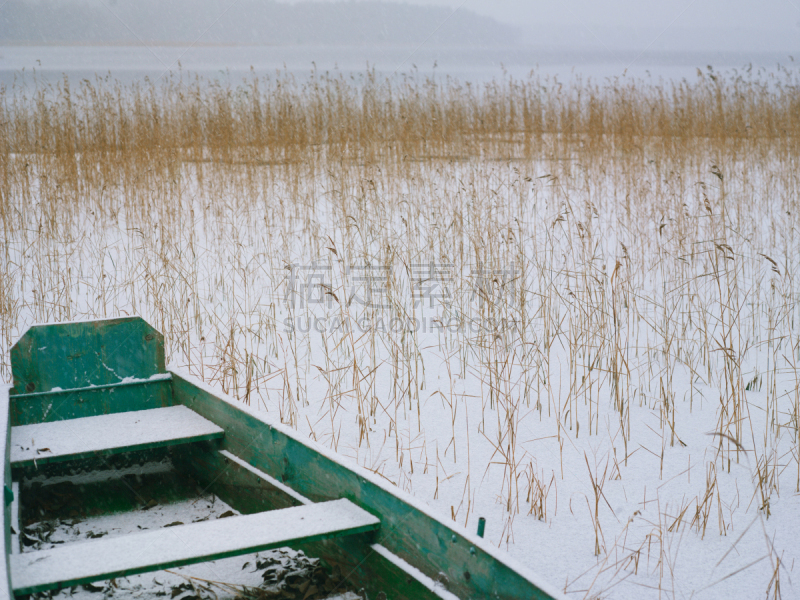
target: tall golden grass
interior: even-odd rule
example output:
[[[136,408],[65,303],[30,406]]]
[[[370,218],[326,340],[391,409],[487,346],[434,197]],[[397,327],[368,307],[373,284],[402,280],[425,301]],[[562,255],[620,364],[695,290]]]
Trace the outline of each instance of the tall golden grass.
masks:
[[[389,161],[407,158],[518,157],[527,159],[572,156],[600,159],[651,152],[679,162],[693,158],[699,152],[746,153],[766,150],[794,154],[800,130],[800,103],[796,73],[786,70],[761,76],[746,73],[723,76],[699,71],[695,82],[652,84],[622,78],[600,84],[579,80],[565,85],[552,78],[508,79],[481,85],[408,76],[396,81],[381,80],[373,70],[357,80],[319,72],[300,82],[288,75],[270,79],[254,78],[233,86],[175,75],[160,82],[124,86],[108,79],[73,83],[66,80],[56,85],[32,85],[4,91],[0,97],[0,153],[6,161],[12,155],[74,156],[76,168],[92,164],[129,177],[132,169],[170,169],[183,160],[226,162],[299,162],[324,149],[345,160]],[[90,185],[92,172],[82,176]]]
[[[416,485],[465,523],[474,518],[474,492],[483,477],[496,477],[504,541],[512,540],[515,515],[554,519],[559,487],[572,489],[571,473],[582,473],[589,518],[597,582],[639,577],[640,557],[658,536],[658,586],[662,585],[669,535],[684,528],[727,534],[737,510],[770,516],[770,501],[784,488],[800,491],[800,346],[797,274],[800,270],[800,80],[792,70],[718,73],[707,67],[692,81],[652,83],[624,78],[566,83],[536,76],[473,85],[409,74],[386,82],[373,70],[353,79],[317,72],[300,81],[286,74],[228,85],[183,75],[126,86],[110,79],[20,86],[0,91],[0,217],[2,228],[0,283],[0,376],[10,378],[8,349],[23,327],[32,322],[139,313],[166,334],[168,356],[243,401],[276,410],[280,419],[408,489]],[[666,501],[645,539],[622,541],[631,521],[615,533],[603,500],[631,462],[658,456],[654,477],[665,481],[687,467],[670,450],[687,446],[696,450],[695,498],[681,498],[677,518]],[[292,272],[314,261],[328,270],[319,305],[286,303],[298,294]],[[356,280],[346,265],[385,268],[380,308],[352,300],[372,283]],[[744,508],[717,479],[738,462],[753,470],[752,497]],[[434,344],[418,331],[376,325],[425,315],[455,326],[439,330]],[[318,331],[283,326],[319,316],[352,326]],[[777,596],[782,562],[771,545],[765,587]],[[412,294],[436,279],[443,298],[418,304]],[[549,439],[555,463],[536,455],[533,439]],[[430,262],[451,274],[424,276],[412,266]],[[447,424],[447,436],[425,432],[436,421]],[[690,423],[701,418],[712,438]],[[364,333],[351,324],[371,323]]]

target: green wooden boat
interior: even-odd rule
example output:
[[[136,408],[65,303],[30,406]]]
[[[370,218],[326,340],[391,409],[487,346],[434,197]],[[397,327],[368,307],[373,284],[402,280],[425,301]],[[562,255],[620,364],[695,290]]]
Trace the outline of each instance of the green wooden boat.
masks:
[[[39,325],[28,329],[11,350],[13,387],[1,390],[0,426],[5,436],[3,538],[5,549],[0,599],[283,547],[300,550],[339,570],[352,589],[362,589],[369,599],[540,599],[561,597],[558,591],[482,540],[437,518],[421,503],[365,470],[344,463],[339,457],[264,415],[221,395],[181,371],[166,369],[163,336],[139,317]],[[63,544],[47,550],[20,551],[20,514],[35,504],[43,488],[19,483],[89,470],[95,465],[113,466],[154,457],[167,461],[180,476],[189,478],[240,512],[238,516],[114,537]],[[141,509],[140,498],[133,499],[105,480],[85,492],[83,503],[106,513]]]

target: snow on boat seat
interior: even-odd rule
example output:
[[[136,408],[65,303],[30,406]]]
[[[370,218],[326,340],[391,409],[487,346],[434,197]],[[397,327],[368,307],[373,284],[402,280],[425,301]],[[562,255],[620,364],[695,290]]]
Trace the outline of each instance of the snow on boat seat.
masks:
[[[10,555],[11,578],[14,595],[25,594],[70,586],[266,550],[293,544],[377,530],[381,521],[344,498],[334,501],[161,529],[112,538],[68,544],[49,550]]]
[[[224,435],[224,430],[185,406],[168,407],[88,417],[12,427],[11,436],[11,464],[16,467],[89,457],[99,454],[111,454],[220,438]]]

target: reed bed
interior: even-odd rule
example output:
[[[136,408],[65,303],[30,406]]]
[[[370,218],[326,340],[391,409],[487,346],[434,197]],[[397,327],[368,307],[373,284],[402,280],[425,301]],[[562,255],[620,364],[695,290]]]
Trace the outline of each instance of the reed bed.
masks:
[[[800,80],[793,69],[717,73],[708,66],[693,81],[652,83],[628,79],[562,82],[537,76],[473,85],[411,73],[388,81],[371,71],[352,78],[317,71],[301,81],[283,73],[227,85],[186,75],[126,86],[108,78],[47,85],[30,76],[0,93],[0,217],[3,234],[0,276],[0,376],[10,380],[9,348],[30,323],[140,314],[165,334],[168,360],[338,451],[471,529],[487,516],[487,536],[579,597],[778,596],[791,587],[800,487],[800,348],[798,291],[800,168]]]

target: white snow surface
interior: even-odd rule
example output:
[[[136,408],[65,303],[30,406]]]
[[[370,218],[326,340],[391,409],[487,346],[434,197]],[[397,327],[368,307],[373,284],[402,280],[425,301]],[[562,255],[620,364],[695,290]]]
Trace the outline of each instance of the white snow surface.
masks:
[[[724,185],[706,171],[671,175],[646,154],[639,172],[616,174],[611,161],[604,176],[583,178],[582,164],[560,174],[553,164],[439,162],[433,175],[423,166],[398,182],[367,165],[354,180],[313,172],[299,184],[270,175],[245,202],[241,178],[210,192],[197,183],[192,166],[178,180],[167,211],[118,211],[100,218],[85,211],[45,238],[31,210],[21,237],[6,243],[13,323],[1,343],[7,380],[9,344],[32,322],[111,314],[140,314],[164,333],[168,359],[285,431],[370,474],[372,480],[412,495],[417,505],[473,535],[480,516],[487,518],[485,545],[499,547],[570,598],[640,598],[747,599],[774,593],[776,575],[784,597],[797,597],[800,550],[800,454],[798,450],[800,227],[796,189],[775,188],[772,163],[729,165]],[[391,331],[388,310],[339,301],[313,287],[318,304],[289,302],[303,296],[291,269],[319,264],[338,300],[364,290],[343,267],[380,255],[444,262],[458,256],[430,233],[453,223],[481,222],[504,236],[494,240],[506,265],[521,257],[525,268],[508,288],[501,274],[483,292],[513,320],[525,298],[521,329],[489,324],[468,263],[457,263],[450,284],[453,301],[415,302],[400,259],[392,266],[400,307],[410,315],[456,326]],[[625,221],[625,192],[662,198],[662,213]],[[31,256],[54,256],[49,275]],[[303,220],[297,209],[304,201],[313,207],[313,220]],[[365,333],[354,326],[361,317],[370,320]],[[62,280],[70,267],[76,273],[70,284]],[[100,281],[115,294],[99,296]],[[755,197],[763,211],[747,210]],[[728,412],[735,396],[740,413]],[[672,235],[682,222],[687,235]],[[636,189],[617,189],[623,179]]]
[[[115,576],[126,571],[223,554],[238,553],[243,550],[253,551],[303,538],[318,537],[379,524],[379,520],[345,499],[236,517],[225,520],[212,520],[188,525],[184,524],[162,529],[65,545],[51,549],[12,555],[11,560],[12,580],[16,589],[33,589],[44,584],[93,577],[105,574]]]
[[[247,586],[253,588],[263,585],[262,572],[256,568],[256,562],[267,557],[280,559],[291,568],[298,554],[287,547],[279,550],[248,554],[171,569],[118,578],[112,583],[108,581],[93,584],[90,590],[81,585],[54,592],[52,597],[61,599],[96,600],[101,597],[128,600],[153,597],[165,594],[169,597],[173,589],[192,580],[198,585],[210,581],[222,584],[211,586],[220,599],[235,598],[235,587]],[[225,514],[239,515],[237,511],[211,494],[205,497],[152,507],[146,510],[88,518],[84,520],[64,520],[56,522],[49,544],[43,544],[40,548],[66,548],[70,545],[92,543],[96,540],[89,537],[102,536],[99,541],[134,535],[143,531],[158,530],[173,523],[200,523],[214,520]],[[327,600],[360,600],[359,596],[350,592],[331,594]],[[98,472],[109,476],[108,471]],[[267,586],[268,590],[278,589]],[[33,550],[26,549],[26,554]]]
[[[441,515],[437,515],[428,505],[383,479],[370,470],[351,463],[329,449],[312,440],[304,439],[291,428],[283,424],[273,422],[262,412],[236,401],[227,395],[217,391],[178,367],[168,364],[168,369],[177,375],[191,382],[198,387],[214,395],[222,401],[229,403],[278,430],[285,435],[308,445],[331,461],[342,464],[357,471],[361,477],[397,496],[420,512],[442,521]],[[460,534],[471,544],[491,556],[509,565],[542,590],[554,597],[561,597],[559,590],[534,570],[505,552],[499,551],[484,539],[469,531],[461,531]],[[240,464],[244,461],[237,460]]]
[[[79,455],[106,450],[132,449],[224,435],[222,429],[184,406],[169,407],[88,417],[12,427],[11,436],[11,463]]]

